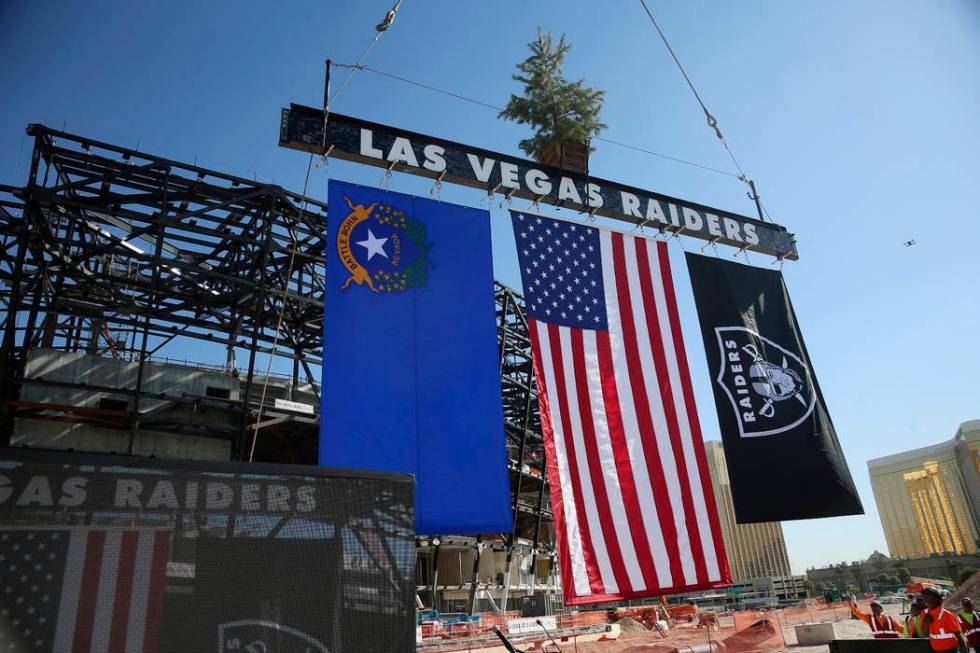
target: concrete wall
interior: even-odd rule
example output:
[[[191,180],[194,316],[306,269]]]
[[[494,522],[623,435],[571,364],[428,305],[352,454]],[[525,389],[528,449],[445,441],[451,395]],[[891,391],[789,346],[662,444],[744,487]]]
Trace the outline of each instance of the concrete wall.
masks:
[[[10,444],[14,446],[27,446],[50,449],[73,449],[77,451],[126,454],[129,442],[129,431],[95,427],[84,424],[69,424],[32,419],[17,419]],[[225,461],[230,460],[231,446],[230,440],[171,434],[144,430],[139,430],[136,435],[133,454],[141,456],[153,456],[162,458]]]
[[[133,411],[134,398],[110,389],[133,390],[137,385],[138,363],[82,353],[71,353],[41,349],[32,351],[25,370],[25,378],[70,384],[75,387],[24,383],[20,397],[21,401],[98,409],[103,398],[126,403],[126,410]],[[217,433],[231,433],[237,426],[237,415],[219,400],[181,401],[189,398],[222,395],[235,402],[240,398],[240,380],[222,372],[148,360],[144,367],[143,390],[152,395],[141,400],[139,410],[143,420],[149,427],[155,419],[177,420],[193,426],[202,426]],[[126,453],[129,445],[129,430],[98,427],[80,423],[21,418],[16,420],[10,444],[55,449],[74,449],[80,451]],[[137,431],[133,454],[184,459],[229,460],[231,447],[230,439],[171,434],[144,428]]]

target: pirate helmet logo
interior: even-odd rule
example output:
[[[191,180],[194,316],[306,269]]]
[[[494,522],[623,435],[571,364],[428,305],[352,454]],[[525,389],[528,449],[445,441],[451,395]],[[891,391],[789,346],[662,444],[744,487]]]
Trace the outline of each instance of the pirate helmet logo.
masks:
[[[285,625],[260,619],[250,619],[219,624],[218,629],[218,653],[331,653],[326,645],[307,633]]]
[[[783,433],[797,426],[813,412],[815,397],[809,371],[800,356],[745,327],[721,327],[715,329],[719,344],[720,364],[716,381],[731,403],[742,437],[757,437]]]
[[[753,388],[758,394],[772,398],[776,401],[781,401],[795,396],[802,385],[802,380],[797,372],[789,368],[774,365],[767,362],[760,362],[752,365],[749,372]],[[787,362],[784,357],[783,364],[785,366]]]

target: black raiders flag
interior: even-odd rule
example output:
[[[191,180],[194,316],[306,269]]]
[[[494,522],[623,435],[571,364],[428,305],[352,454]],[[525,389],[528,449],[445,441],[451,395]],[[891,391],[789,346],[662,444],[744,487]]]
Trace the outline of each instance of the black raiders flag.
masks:
[[[864,514],[810,361],[781,273],[690,253],[686,257],[695,297],[731,483],[737,523],[750,523]]]

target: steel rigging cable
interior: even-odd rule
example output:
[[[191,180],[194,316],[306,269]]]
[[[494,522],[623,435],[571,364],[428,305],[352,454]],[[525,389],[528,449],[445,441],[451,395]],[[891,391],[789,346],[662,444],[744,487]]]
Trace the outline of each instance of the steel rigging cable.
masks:
[[[371,67],[364,64],[342,64],[334,63],[333,67],[344,68],[349,68],[366,71],[427,90],[497,111],[503,110],[501,107],[448,90],[436,87]],[[690,166],[723,175],[738,178],[737,174],[724,170],[650,150],[611,139],[597,136],[595,140],[640,152],[677,163]]]
[[[717,137],[721,142],[739,173],[739,179],[748,185],[750,189],[749,197],[755,201],[759,210],[760,218],[765,220],[764,216],[768,216],[768,211],[765,211],[755,187],[754,181],[748,178],[735,156],[720,128],[716,119],[707,107],[658,23],[649,8],[645,0],[639,0],[646,13],[676,65],[703,111],[709,126],[713,129]]]
[[[255,427],[248,460],[253,461],[263,414],[272,364],[276,355],[287,303],[288,288],[294,265],[296,251],[299,245],[291,231],[292,244],[290,258],[284,282],[282,297],[282,305],[279,312],[273,345],[270,350],[266,374],[261,393]],[[362,53],[344,81],[331,98],[328,82],[325,87],[324,108],[324,123],[323,130],[325,139],[330,104],[349,84],[355,72],[361,69],[364,60],[381,37],[392,25],[398,10],[404,0],[397,0],[381,22],[375,26],[375,35]],[[300,215],[306,212],[308,185],[314,157],[311,151],[306,171],[302,195],[303,199]],[[328,81],[331,60],[326,61]],[[271,228],[268,237],[272,237]]]

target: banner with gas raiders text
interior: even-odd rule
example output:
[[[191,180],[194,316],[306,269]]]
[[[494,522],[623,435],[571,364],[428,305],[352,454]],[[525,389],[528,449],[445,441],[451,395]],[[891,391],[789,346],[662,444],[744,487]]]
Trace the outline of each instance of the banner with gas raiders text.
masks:
[[[0,651],[55,653],[74,651],[329,653],[385,653],[413,651],[415,571],[414,482],[411,475],[299,466],[166,460],[22,449],[0,449]]]
[[[694,292],[730,479],[738,524],[863,514],[863,509],[815,376],[781,272],[688,253],[687,262]]]

